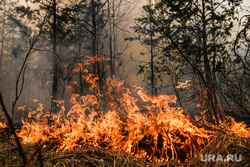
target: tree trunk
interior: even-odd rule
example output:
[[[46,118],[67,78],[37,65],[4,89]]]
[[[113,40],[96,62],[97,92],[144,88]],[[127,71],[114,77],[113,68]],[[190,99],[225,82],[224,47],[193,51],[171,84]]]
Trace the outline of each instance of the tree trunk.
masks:
[[[3,26],[2,27],[2,36],[1,47],[0,62],[0,81],[1,81],[0,85],[3,84],[2,81],[1,77],[2,79],[2,71],[1,70],[2,66],[3,52],[5,37],[5,33],[4,35],[5,31],[5,19],[6,15],[5,11],[4,12],[2,20],[3,24],[2,22]],[[3,1],[3,4],[4,8],[5,8],[5,1]],[[3,10],[6,10],[4,9]]]
[[[216,46],[215,31],[214,16],[214,9],[213,0],[211,0],[211,4],[212,16],[212,30],[213,46],[213,63],[212,61],[213,69],[212,71],[213,75],[213,81],[215,85],[216,83],[216,73],[215,75],[216,67]]]
[[[94,1],[95,0],[91,0],[91,7],[92,11],[91,9],[92,17],[92,55],[94,60],[93,65],[93,71],[94,77],[100,76],[99,75],[99,71],[100,73],[99,68],[98,62],[97,47],[97,31],[96,18],[96,14],[97,14],[95,10]],[[93,91],[94,95],[97,97],[99,103],[99,83],[100,83],[99,78],[98,80],[98,87],[96,87]],[[100,110],[99,106],[100,106],[98,102],[96,108],[98,117],[100,117]]]
[[[93,65],[93,74],[96,75],[97,73],[97,62],[96,47],[96,15],[95,11],[94,0],[91,0],[91,6],[92,12],[91,10],[92,18],[92,55],[94,60]]]
[[[113,48],[112,44],[113,46],[112,37],[112,27],[111,16],[111,12],[110,1],[108,0],[108,13],[109,29],[109,47],[110,57],[109,55],[110,59],[110,74],[112,78],[114,74],[113,67]]]
[[[218,124],[218,112],[216,106],[213,104],[217,102],[216,97],[216,95],[214,91],[214,87],[213,82],[211,79],[211,73],[208,56],[207,49],[207,41],[206,22],[206,17],[205,4],[205,0],[202,0],[202,33],[203,47],[204,65],[204,70],[206,82],[206,88],[207,96],[205,100],[207,102],[205,102],[211,116],[215,124]]]
[[[113,74],[111,75],[115,75],[115,69],[116,55],[116,32],[115,31],[116,27],[115,23],[116,25],[115,21],[116,23],[115,16],[115,11],[116,13],[115,8],[115,0],[113,0],[113,5],[112,6],[113,12],[112,16],[113,20],[113,26],[112,24],[113,28],[113,64],[112,62],[113,66],[112,64],[113,68]]]
[[[154,61],[153,46],[153,35],[154,35],[152,23],[152,13],[150,10],[150,16],[149,14],[150,20],[150,56],[151,60],[150,58],[151,75],[150,79],[151,81],[151,94],[152,96],[155,95],[155,90],[154,83],[155,85],[154,80],[155,80],[154,73]],[[149,4],[151,8],[151,0],[149,0]]]
[[[56,18],[56,0],[53,0],[53,31],[53,40],[52,38],[53,46],[53,77],[52,94],[52,112],[57,113],[58,111],[57,103],[55,103],[55,100],[58,100],[58,64],[57,51],[56,46],[57,42],[56,39],[57,35],[56,24],[57,19]]]

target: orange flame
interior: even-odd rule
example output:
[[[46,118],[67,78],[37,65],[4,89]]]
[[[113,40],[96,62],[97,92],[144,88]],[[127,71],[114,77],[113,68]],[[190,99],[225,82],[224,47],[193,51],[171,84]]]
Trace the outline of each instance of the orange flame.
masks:
[[[56,101],[61,107],[60,113],[55,114],[43,113],[43,108],[41,103],[38,109],[29,113],[28,117],[36,120],[23,121],[23,126],[19,134],[24,143],[30,143],[39,144],[45,147],[55,149],[57,152],[79,148],[89,145],[99,147],[105,147],[129,153],[141,158],[146,158],[154,162],[174,161],[178,162],[182,161],[186,161],[193,157],[197,156],[199,151],[208,143],[210,139],[214,136],[215,132],[206,130],[203,128],[199,128],[192,124],[189,117],[183,114],[183,109],[170,107],[168,103],[176,103],[176,97],[167,95],[149,96],[143,92],[142,88],[137,87],[129,89],[124,86],[124,82],[113,78],[106,78],[102,94],[98,89],[94,94],[80,97],[79,95],[73,94],[70,101],[73,105],[66,115],[63,101]],[[98,77],[88,74],[84,77],[87,82],[91,83],[90,90],[95,90],[98,86]],[[48,118],[52,121],[52,125],[48,125]]]
[[[4,122],[4,118],[2,121],[1,118],[3,118],[3,113],[1,108],[0,111],[0,133],[2,128],[3,129],[7,127],[6,123],[2,122],[3,120]]]
[[[4,123],[0,122],[0,129],[6,128],[8,126]]]
[[[238,136],[243,137],[249,138],[250,136],[250,128],[248,127],[247,126],[245,122],[239,122],[239,123],[235,121],[235,119],[229,116],[226,116],[226,118],[228,121],[228,123],[221,123],[221,127],[223,127],[225,131],[229,134],[233,134]]]
[[[18,111],[19,110],[25,111],[26,106],[21,106],[23,107],[18,107]]]
[[[39,107],[34,111],[29,111],[27,120],[23,120],[23,125],[20,132],[18,133],[24,143],[29,143],[38,144],[46,148],[51,148],[58,152],[80,148],[87,146],[104,147],[129,153],[140,158],[146,158],[153,162],[169,162],[167,161],[182,162],[187,161],[197,156],[203,147],[216,135],[215,131],[210,130],[206,130],[193,124],[190,117],[184,114],[183,108],[170,107],[169,103],[176,103],[177,100],[175,96],[171,95],[170,96],[162,94],[155,96],[149,96],[139,87],[127,88],[125,82],[114,78],[107,78],[103,80],[101,87],[99,84],[99,77],[88,73],[88,70],[84,70],[84,80],[91,85],[89,88],[94,93],[83,96],[74,93],[69,102],[73,105],[69,111],[65,111],[63,100],[54,100],[61,108],[59,113],[54,113],[44,112],[43,105],[39,103]],[[238,123],[230,117],[226,118],[230,121],[225,124],[221,123],[220,127],[215,128],[222,128],[228,133],[232,133],[241,136],[249,137],[249,130],[244,123]],[[75,70],[78,71],[86,65],[91,64],[92,60],[86,61],[84,65],[79,64]],[[188,81],[184,84],[180,84],[180,87],[188,87]],[[214,126],[210,124],[204,119],[205,123],[209,126]]]

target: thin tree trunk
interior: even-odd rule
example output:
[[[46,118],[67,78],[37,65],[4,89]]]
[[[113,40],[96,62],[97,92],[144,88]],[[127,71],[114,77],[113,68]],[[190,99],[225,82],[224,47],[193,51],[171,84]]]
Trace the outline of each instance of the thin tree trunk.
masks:
[[[82,69],[80,68],[79,78],[80,82],[80,96],[83,96],[83,87],[82,74]],[[81,54],[81,50],[82,42],[79,43],[78,54],[80,55]]]
[[[56,45],[57,43],[56,39],[57,35],[56,24],[57,19],[56,18],[56,0],[53,0],[53,41],[52,39],[53,43],[53,77],[52,94],[52,110],[54,113],[58,112],[57,105],[54,100],[57,100],[58,98],[58,62]]]
[[[27,163],[25,153],[21,144],[15,130],[13,123],[13,119],[11,115],[9,113],[3,101],[3,98],[1,92],[0,93],[0,104],[8,122],[8,127],[9,125],[10,129],[14,136],[14,138],[18,147],[18,150],[21,157],[23,161],[23,166],[26,166],[26,161]]]
[[[96,52],[96,20],[95,16],[96,17],[95,13],[94,0],[91,0],[91,4],[92,12],[91,10],[92,16],[92,55],[94,60],[93,67],[93,74],[96,75],[97,73],[97,59],[96,55],[97,57]]]
[[[94,77],[99,76],[99,71],[100,73],[99,69],[97,53],[97,32],[96,17],[96,13],[94,4],[94,0],[91,0],[91,5],[92,21],[92,55],[94,60],[93,65],[93,71]],[[99,102],[99,86],[100,82],[98,78],[98,87],[93,90],[94,95],[97,97],[98,101]],[[96,107],[97,111],[97,116],[100,117],[100,107],[99,103],[98,103]]]
[[[3,84],[2,81],[1,77],[2,79],[2,71],[1,70],[2,66],[3,52],[5,37],[5,19],[6,15],[5,10],[3,16],[2,21],[3,22],[2,25],[3,23],[2,30],[2,36],[1,47],[0,62],[0,79],[1,83],[0,84]],[[5,1],[3,1],[3,5],[5,9]]]
[[[150,16],[149,14],[150,20],[150,53],[151,61],[150,59],[151,74],[150,81],[151,79],[151,94],[152,96],[155,95],[154,84],[155,84],[154,81],[155,80],[154,75],[154,61],[153,46],[153,35],[154,35],[152,23],[152,13],[150,10]],[[151,8],[151,0],[149,0],[149,4]]]
[[[213,72],[213,81],[215,85],[216,83],[216,73],[215,75],[216,67],[216,46],[215,31],[214,16],[214,9],[213,0],[211,0],[211,4],[212,16],[212,30],[213,46],[213,62],[212,60],[213,69],[212,74]]]
[[[211,73],[208,56],[207,49],[207,42],[206,21],[205,0],[202,0],[202,31],[203,47],[204,65],[205,79],[207,80],[204,82],[208,83],[205,85],[207,85],[206,90],[207,94],[206,105],[215,124],[218,124],[218,115],[216,107],[215,109],[214,100],[216,99],[214,90],[213,86],[213,82],[211,79]]]
[[[112,27],[111,16],[111,12],[110,1],[108,0],[108,12],[109,28],[109,42],[110,58],[110,74],[112,78],[114,74],[113,67],[113,49],[112,34]]]
[[[113,8],[113,13],[112,18],[113,16],[113,75],[115,75],[115,68],[116,54],[116,32],[115,31],[116,27],[115,22],[116,22],[115,17],[115,0],[113,0],[113,5],[112,10]]]
[[[177,98],[178,103],[179,101],[180,107],[183,107],[180,96],[179,90],[177,90],[177,82],[178,80],[176,75],[172,73],[174,73],[175,72],[171,71],[170,76],[173,88]]]

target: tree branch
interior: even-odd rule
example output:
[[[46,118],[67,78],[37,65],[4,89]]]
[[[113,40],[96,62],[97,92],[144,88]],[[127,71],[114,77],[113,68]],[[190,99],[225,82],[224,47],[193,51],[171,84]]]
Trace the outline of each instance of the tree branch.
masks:
[[[1,92],[0,93],[0,105],[2,106],[2,110],[4,113],[7,119],[8,123],[8,125],[10,129],[14,136],[16,143],[18,147],[19,153],[23,161],[24,167],[26,164],[26,159],[25,154],[20,142],[16,133],[15,130],[13,123],[13,121],[12,117],[8,112],[3,101],[3,98]]]

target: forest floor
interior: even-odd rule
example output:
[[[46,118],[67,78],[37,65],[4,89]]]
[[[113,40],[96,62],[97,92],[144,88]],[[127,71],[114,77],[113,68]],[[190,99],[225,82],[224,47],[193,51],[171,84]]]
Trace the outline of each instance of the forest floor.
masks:
[[[152,163],[144,159],[139,159],[134,157],[134,156],[103,148],[88,147],[81,149],[77,149],[73,151],[60,153],[55,153],[54,151],[46,149],[39,149],[38,147],[30,145],[23,145],[28,162],[28,166],[32,167],[33,166],[37,167],[40,166],[46,167],[50,166],[59,167],[75,167],[79,166],[88,167],[172,167],[177,166],[181,167],[188,166],[193,166],[197,167],[206,166],[219,166],[228,166],[242,167],[250,165],[250,138],[243,138],[223,133],[219,133],[199,154],[212,154],[217,155],[221,154],[223,156],[229,154],[241,154],[243,159],[239,162],[202,162],[199,157],[191,159],[189,162],[177,163]],[[19,155],[14,139],[2,134],[0,137],[0,166],[12,167],[17,166],[22,166],[22,160]]]

